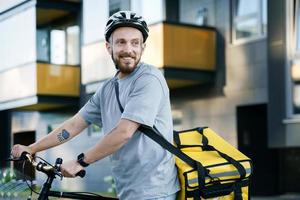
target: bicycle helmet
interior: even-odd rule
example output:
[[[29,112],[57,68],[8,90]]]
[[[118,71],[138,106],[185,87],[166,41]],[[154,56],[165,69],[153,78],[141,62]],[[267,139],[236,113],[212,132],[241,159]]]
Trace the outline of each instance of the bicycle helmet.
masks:
[[[113,31],[118,28],[121,27],[132,27],[137,29],[141,31],[143,36],[143,42],[145,42],[148,36],[149,28],[148,30],[147,24],[143,18],[135,13],[136,12],[128,11],[120,11],[114,14],[108,19],[105,30],[105,38],[107,42],[109,42],[109,38]]]

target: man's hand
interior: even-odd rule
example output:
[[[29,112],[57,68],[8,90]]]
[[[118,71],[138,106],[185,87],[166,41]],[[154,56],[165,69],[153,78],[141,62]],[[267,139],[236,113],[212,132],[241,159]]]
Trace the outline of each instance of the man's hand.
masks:
[[[60,168],[61,171],[63,176],[66,177],[76,177],[76,174],[80,171],[85,169],[76,161],[78,160],[72,160],[64,163],[63,162]]]
[[[11,151],[11,155],[15,158],[19,158],[23,152],[27,152],[31,154],[35,153],[33,152],[32,152],[31,148],[28,146],[26,146],[18,144],[16,145],[14,145]]]

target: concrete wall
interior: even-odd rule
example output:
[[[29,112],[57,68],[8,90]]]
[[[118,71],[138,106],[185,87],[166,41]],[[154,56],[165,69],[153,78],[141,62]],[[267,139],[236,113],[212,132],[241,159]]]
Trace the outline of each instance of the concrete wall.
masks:
[[[182,123],[181,128],[185,129],[200,126],[209,126],[215,130],[232,144],[237,146],[237,130],[236,107],[240,105],[248,105],[262,103],[267,103],[267,43],[266,38],[237,45],[231,43],[230,33],[231,29],[230,22],[230,3],[226,0],[213,1],[214,5],[211,4],[212,1],[203,1],[189,0],[180,2],[180,21],[185,22],[192,22],[190,17],[195,15],[198,11],[199,7],[203,7],[208,6],[208,22],[215,25],[219,33],[219,45],[224,45],[224,50],[222,53],[222,46],[218,53],[218,63],[215,83],[209,86],[201,87],[196,90],[190,91],[200,95],[189,98],[176,98],[176,93],[171,100],[173,109],[182,111]],[[201,94],[206,92],[210,95]],[[186,16],[184,13],[190,13]]]

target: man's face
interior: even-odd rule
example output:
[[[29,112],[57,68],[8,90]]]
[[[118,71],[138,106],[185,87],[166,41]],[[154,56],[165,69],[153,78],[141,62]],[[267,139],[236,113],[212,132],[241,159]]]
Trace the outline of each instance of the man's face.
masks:
[[[144,49],[145,45],[143,42],[143,37],[141,32],[137,29],[129,27],[120,27],[115,30],[112,34],[110,38],[109,43],[106,43],[106,46],[109,52],[112,56],[112,58],[114,62],[119,68],[120,72],[124,74],[128,74],[131,73],[139,62]]]

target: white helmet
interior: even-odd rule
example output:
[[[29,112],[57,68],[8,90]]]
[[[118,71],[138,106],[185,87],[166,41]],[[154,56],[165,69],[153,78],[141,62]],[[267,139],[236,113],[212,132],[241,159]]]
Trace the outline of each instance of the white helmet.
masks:
[[[120,11],[114,14],[108,19],[105,30],[105,38],[107,42],[109,42],[109,38],[113,31],[118,28],[121,27],[132,27],[137,29],[141,31],[143,36],[143,42],[145,42],[148,36],[149,28],[148,30],[147,24],[143,18],[135,13],[136,12],[128,11]]]

